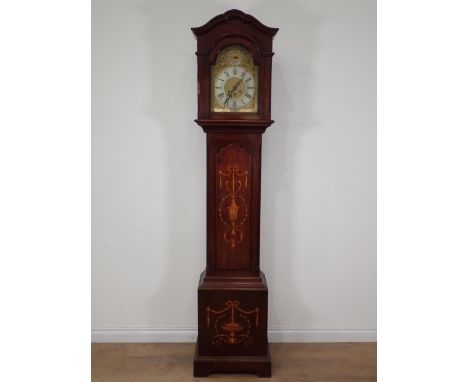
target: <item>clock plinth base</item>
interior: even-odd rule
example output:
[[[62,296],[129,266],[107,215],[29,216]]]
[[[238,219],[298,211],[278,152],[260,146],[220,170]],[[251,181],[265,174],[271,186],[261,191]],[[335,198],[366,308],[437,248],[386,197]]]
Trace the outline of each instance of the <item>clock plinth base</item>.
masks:
[[[254,373],[262,377],[269,377],[271,373],[271,360],[269,350],[267,333],[268,289],[264,274],[260,271],[257,276],[207,276],[205,272],[201,274],[198,292],[198,330],[197,347],[194,362],[194,376],[206,376],[212,373]]]
[[[263,356],[199,356],[198,351],[198,340],[197,342],[194,363],[194,377],[205,377],[215,373],[248,373],[257,374],[257,376],[266,378],[271,377],[271,358],[268,344],[267,347],[267,354]]]

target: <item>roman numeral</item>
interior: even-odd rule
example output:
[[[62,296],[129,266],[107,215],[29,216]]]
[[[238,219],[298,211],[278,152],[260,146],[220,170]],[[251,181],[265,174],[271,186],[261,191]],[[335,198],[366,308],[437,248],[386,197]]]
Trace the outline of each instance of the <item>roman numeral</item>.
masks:
[[[255,87],[251,86],[249,87],[246,88],[248,89],[255,89]]]
[[[226,71],[224,71],[224,74],[227,75],[225,76],[229,78],[230,77],[228,72]]]
[[[217,97],[219,98],[217,99],[221,99],[226,95],[224,93],[220,93]]]
[[[246,93],[245,96],[250,99],[253,97],[249,94],[247,93]]]
[[[247,83],[248,82],[253,78],[248,78],[245,82]]]
[[[244,77],[246,73],[246,71],[245,71],[241,74],[241,78],[245,78]]]
[[[222,87],[220,86],[216,86],[215,89],[222,89]]]
[[[233,74],[236,75],[237,75],[237,68],[233,68]]]
[[[237,108],[237,106],[236,101],[233,101],[233,108]]]

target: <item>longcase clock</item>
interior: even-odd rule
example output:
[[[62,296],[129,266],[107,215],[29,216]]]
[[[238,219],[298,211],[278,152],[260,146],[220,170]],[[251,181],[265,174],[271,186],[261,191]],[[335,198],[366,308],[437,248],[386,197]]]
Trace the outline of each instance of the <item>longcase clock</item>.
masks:
[[[261,153],[262,135],[271,123],[271,86],[272,40],[278,29],[265,26],[255,18],[238,10],[231,10],[213,18],[203,26],[192,29],[197,39],[198,83],[198,117],[195,121],[202,127],[207,137],[207,261],[205,271],[201,274],[198,289],[198,335],[194,366],[194,376],[206,376],[212,373],[227,372],[251,372],[263,377],[271,376],[271,362],[267,336],[268,290],[265,277],[259,268],[260,245],[260,211]]]

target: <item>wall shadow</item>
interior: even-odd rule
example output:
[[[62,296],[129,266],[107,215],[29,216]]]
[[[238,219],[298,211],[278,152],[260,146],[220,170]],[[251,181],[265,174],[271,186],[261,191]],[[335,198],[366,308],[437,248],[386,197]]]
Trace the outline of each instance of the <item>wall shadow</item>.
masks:
[[[294,277],[296,264],[296,247],[294,227],[294,212],[297,208],[291,190],[296,182],[294,170],[299,160],[296,154],[301,140],[316,124],[313,107],[314,71],[314,57],[317,53],[313,38],[321,20],[308,9],[294,1],[285,3],[278,1],[269,1],[253,7],[249,12],[266,24],[280,28],[273,42],[274,52],[272,74],[272,118],[276,121],[263,135],[262,171],[261,256],[261,266],[268,280],[277,280],[269,283],[269,329],[274,332],[273,340],[283,340],[277,329],[294,329],[280,324],[291,320],[287,317],[300,316],[306,322],[313,313],[306,308],[312,304],[301,303],[303,293],[298,293],[297,281]],[[287,311],[285,302],[292,300],[297,302],[293,311]],[[298,85],[301,89],[301,94],[291,94]],[[302,44],[305,40],[309,43],[306,47]],[[306,32],[308,39],[303,39]]]

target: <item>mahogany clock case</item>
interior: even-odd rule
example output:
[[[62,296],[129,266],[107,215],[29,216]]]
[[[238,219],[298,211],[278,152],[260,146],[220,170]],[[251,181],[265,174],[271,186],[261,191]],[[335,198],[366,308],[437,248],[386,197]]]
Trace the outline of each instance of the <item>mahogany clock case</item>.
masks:
[[[271,82],[272,40],[278,29],[265,26],[252,16],[237,10],[231,10],[212,19],[202,27],[191,28],[197,39],[198,87],[198,123],[207,134],[207,251],[206,270],[201,274],[198,289],[198,331],[197,348],[194,361],[194,376],[205,376],[217,372],[251,372],[263,377],[271,377],[271,361],[268,346],[267,329],[268,317],[268,289],[265,277],[259,268],[260,252],[260,203],[262,134],[273,122],[271,118]],[[221,51],[230,46],[240,46],[250,54],[258,68],[257,91],[258,106],[255,113],[230,111],[226,112],[214,112],[211,104],[212,96],[211,69]]]

